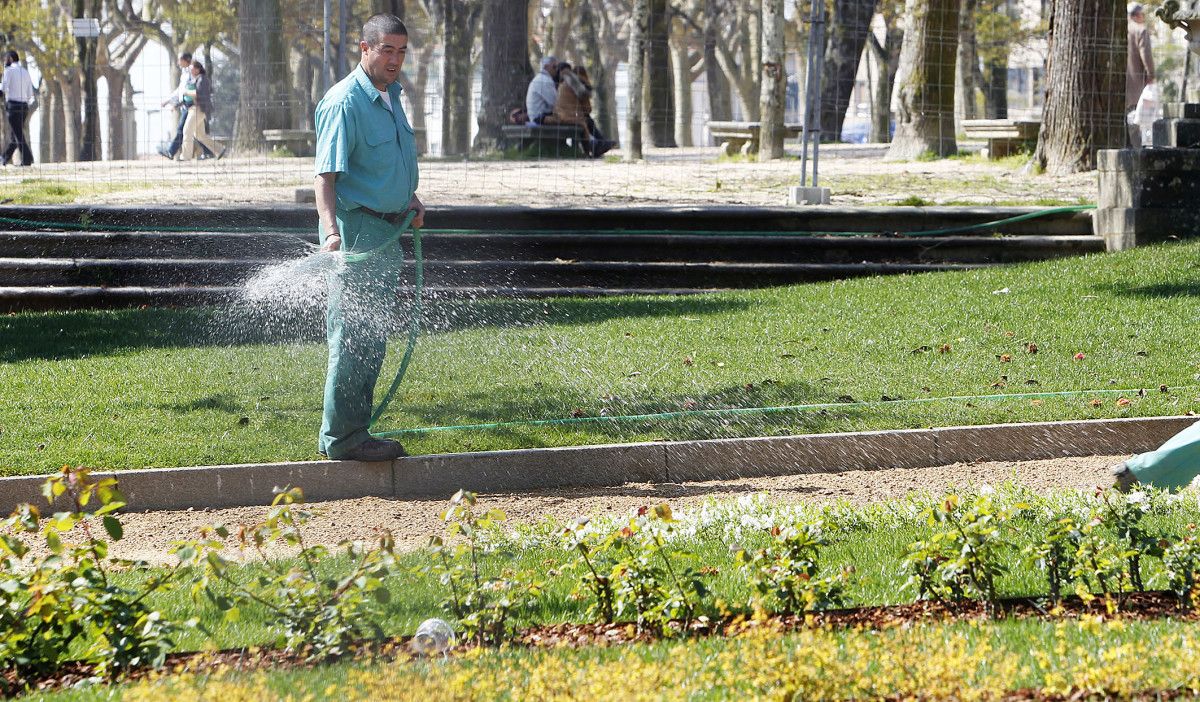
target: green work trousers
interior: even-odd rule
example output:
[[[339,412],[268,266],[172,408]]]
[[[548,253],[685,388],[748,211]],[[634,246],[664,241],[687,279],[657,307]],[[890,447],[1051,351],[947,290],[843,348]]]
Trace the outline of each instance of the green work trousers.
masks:
[[[1179,489],[1187,486],[1200,472],[1200,422],[1197,422],[1174,436],[1156,450],[1138,455],[1128,460],[1126,464],[1139,482],[1163,489]]]
[[[356,447],[370,438],[369,429],[375,387],[386,352],[387,337],[393,327],[398,288],[403,265],[402,247],[398,241],[362,261],[346,262],[328,277],[327,327],[328,361],[322,425],[319,438],[319,450],[332,459],[343,458]],[[336,215],[344,253],[357,253],[373,249],[396,239],[398,227],[356,210],[347,211],[338,209]]]

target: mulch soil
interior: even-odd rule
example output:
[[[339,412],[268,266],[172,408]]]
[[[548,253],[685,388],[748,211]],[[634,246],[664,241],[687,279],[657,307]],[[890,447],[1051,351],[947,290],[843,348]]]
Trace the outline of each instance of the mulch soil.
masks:
[[[741,614],[717,620],[694,621],[687,627],[693,636],[734,635],[754,627],[770,627],[783,632],[809,627],[884,629],[916,623],[988,619],[988,606],[978,601],[947,603],[923,601],[909,604],[838,609],[802,615],[776,615],[764,620],[752,620]],[[1045,598],[1006,598],[995,603],[996,618],[1035,618],[1067,620],[1098,615],[1107,619],[1146,620],[1169,618],[1191,621],[1200,620],[1200,611],[1181,611],[1177,597],[1166,590],[1123,594],[1112,613],[1102,597],[1086,602],[1075,596],[1064,598],[1055,612]],[[513,644],[530,648],[602,646],[655,642],[664,638],[661,632],[627,623],[562,623],[525,628],[517,632]],[[220,651],[179,653],[169,656],[162,670],[191,673],[312,668],[321,664],[306,660],[301,653],[265,646]],[[45,691],[70,687],[93,678],[92,666],[70,662],[48,674],[25,680],[23,687],[13,671],[0,672],[0,696],[31,690]],[[398,637],[380,644],[363,644],[353,657],[362,660],[402,660],[414,657],[409,648],[410,637]],[[1048,695],[1037,689],[1015,690],[1002,699],[1013,702],[1093,699],[1088,696]],[[1191,696],[1186,691],[1149,690],[1130,698],[1137,700],[1167,700]],[[156,671],[147,667],[124,672],[119,681],[135,681],[147,678]],[[475,646],[463,643],[449,653],[454,655]],[[684,628],[683,622],[672,623],[677,636]]]

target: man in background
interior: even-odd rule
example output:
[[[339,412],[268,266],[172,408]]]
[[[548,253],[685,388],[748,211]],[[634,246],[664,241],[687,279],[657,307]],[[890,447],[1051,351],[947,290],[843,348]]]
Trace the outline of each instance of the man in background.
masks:
[[[545,56],[540,61],[540,71],[532,80],[528,86],[526,100],[526,112],[530,121],[539,124],[543,123],[546,116],[553,113],[557,95],[557,87],[555,76],[557,72],[558,62],[554,56]]]
[[[1144,8],[1142,4],[1135,2],[1128,5],[1128,45],[1125,114],[1136,109],[1145,88],[1154,82],[1154,64],[1150,33],[1145,24]],[[1133,148],[1140,148],[1142,144],[1140,127],[1136,124],[1128,124],[1128,131],[1130,143]]]
[[[5,67],[3,76],[0,80],[0,91],[4,96],[11,136],[11,140],[3,154],[3,165],[10,165],[15,152],[20,149],[22,166],[31,166],[33,162],[33,155],[26,136],[25,125],[34,96],[34,88],[28,71],[21,65],[18,52],[10,49],[5,56]]]
[[[185,126],[190,105],[185,99],[189,83],[192,78],[191,73],[192,57],[191,53],[183,52],[178,59],[178,65],[180,69],[180,80],[178,85],[169,97],[161,103],[161,107],[171,106],[178,110],[179,115],[176,133],[169,147],[159,147],[158,152],[164,157],[173,160],[179,154],[183,143]],[[204,155],[212,156],[212,152],[202,143],[197,143]]]

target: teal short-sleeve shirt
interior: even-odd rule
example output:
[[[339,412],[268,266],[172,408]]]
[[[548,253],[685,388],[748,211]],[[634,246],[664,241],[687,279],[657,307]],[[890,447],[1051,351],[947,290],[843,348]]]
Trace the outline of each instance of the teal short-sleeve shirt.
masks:
[[[338,208],[349,210],[364,207],[384,213],[405,211],[418,186],[418,171],[414,132],[407,119],[400,98],[402,90],[398,83],[389,84],[387,94],[394,108],[389,111],[383,102],[383,95],[373,84],[360,65],[348,76],[330,89],[317,106],[315,114],[317,140],[315,166],[315,174],[337,173],[335,188]]]

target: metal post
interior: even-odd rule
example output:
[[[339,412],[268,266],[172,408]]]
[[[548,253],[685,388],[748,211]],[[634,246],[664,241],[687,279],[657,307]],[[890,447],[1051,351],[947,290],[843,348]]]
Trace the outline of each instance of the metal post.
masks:
[[[819,148],[822,133],[821,122],[821,111],[822,107],[821,88],[823,68],[825,24],[825,3],[820,0],[814,0],[814,18],[812,32],[815,39],[815,66],[809,74],[814,76],[813,107],[813,117],[816,137],[813,143],[813,162],[812,185],[816,188],[819,184]]]
[[[820,13],[823,9],[822,0],[813,0],[809,20],[810,26],[808,47],[806,59],[805,103],[802,136],[802,170],[801,187],[807,186],[809,144],[811,139],[814,111],[819,109],[819,95],[814,82],[819,81],[820,65],[819,57],[823,52],[823,32],[819,31]],[[814,187],[817,185],[814,174]]]
[[[323,35],[322,40],[323,44],[322,65],[322,94],[328,91],[331,86],[330,77],[332,71],[331,58],[331,17],[332,11],[331,0],[324,0],[323,5]]]

